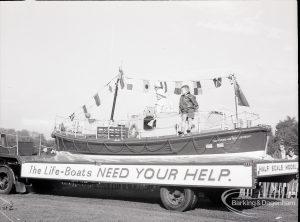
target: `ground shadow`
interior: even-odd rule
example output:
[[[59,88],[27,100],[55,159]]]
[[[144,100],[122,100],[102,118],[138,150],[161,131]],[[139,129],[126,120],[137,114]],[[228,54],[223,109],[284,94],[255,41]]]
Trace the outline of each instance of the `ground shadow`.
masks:
[[[164,208],[160,200],[160,192],[158,186],[141,185],[123,184],[81,184],[63,183],[63,185],[58,188],[51,190],[47,190],[42,192],[38,192],[29,189],[29,191],[35,193],[40,194],[61,196],[70,197],[85,198],[104,199],[126,201],[143,203],[156,204]],[[213,202],[205,196],[201,195],[198,200],[197,204],[195,205],[194,209],[202,209],[228,212],[229,210],[225,205],[221,203],[217,204]],[[237,206],[234,208],[241,211],[254,208],[258,206],[245,205],[247,206]],[[268,200],[271,201],[277,201],[275,200]]]
[[[95,185],[75,184],[70,185],[64,185],[58,189],[54,189],[50,191],[36,192],[38,191],[30,190],[31,192],[39,194],[62,196],[70,197],[85,198],[106,199],[127,201],[136,202],[142,202],[155,204],[159,204],[160,202],[159,189],[156,187],[144,186],[113,184],[115,185],[107,184]]]

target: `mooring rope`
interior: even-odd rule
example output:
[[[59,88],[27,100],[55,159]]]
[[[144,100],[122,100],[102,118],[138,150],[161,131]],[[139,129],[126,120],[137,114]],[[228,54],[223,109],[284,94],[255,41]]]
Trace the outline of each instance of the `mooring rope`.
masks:
[[[145,146],[143,145],[141,150],[137,151],[134,150],[136,149],[129,147],[130,146],[126,143],[124,143],[124,144],[130,152],[135,153],[141,153],[145,150]]]
[[[190,142],[190,140],[187,141],[180,149],[176,150],[173,148],[171,142],[170,144],[170,140],[167,141],[173,153],[177,153],[177,154],[183,150]]]
[[[167,142],[167,140],[162,146],[157,149],[153,150],[155,149],[150,150],[152,149],[149,149],[148,145],[145,141],[146,144],[144,145],[146,146],[146,150],[150,152],[155,152],[159,151],[165,147]]]
[[[105,148],[109,151],[113,153],[119,153],[123,150],[124,146],[121,146],[121,149],[117,151],[115,151],[108,147],[108,146],[104,141],[103,145],[104,143]]]
[[[194,148],[196,152],[196,153],[201,154],[202,154],[206,151],[206,147],[204,145],[204,148],[199,148],[202,149],[203,151],[199,153],[198,149],[199,150],[198,146],[199,147],[200,147],[198,143],[197,145],[197,143],[194,138],[195,137],[192,137],[192,141],[194,146]]]

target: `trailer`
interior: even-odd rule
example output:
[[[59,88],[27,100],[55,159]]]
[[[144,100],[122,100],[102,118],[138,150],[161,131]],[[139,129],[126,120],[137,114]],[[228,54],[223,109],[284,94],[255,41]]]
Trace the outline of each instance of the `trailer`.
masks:
[[[49,192],[54,187],[58,188],[58,184],[62,182],[83,183],[110,184],[135,184],[157,186],[160,188],[160,197],[164,207],[170,210],[185,211],[192,209],[195,205],[199,197],[199,192],[203,193],[212,200],[216,202],[220,202],[222,193],[230,189],[239,189],[244,188],[253,189],[257,188],[258,182],[288,182],[298,176],[298,160],[283,160],[267,159],[248,157],[240,157],[233,155],[224,159],[222,156],[206,157],[194,155],[176,156],[109,156],[72,154],[67,152],[57,152],[57,154],[41,156],[20,156],[9,154],[0,154],[0,194],[8,194],[14,191],[21,193],[28,192],[28,186],[34,187],[38,189],[48,189]]]

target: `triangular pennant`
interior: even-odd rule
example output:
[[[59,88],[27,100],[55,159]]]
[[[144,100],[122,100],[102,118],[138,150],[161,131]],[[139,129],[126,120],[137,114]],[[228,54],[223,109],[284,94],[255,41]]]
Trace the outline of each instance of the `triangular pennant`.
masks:
[[[90,113],[88,113],[86,106],[87,105],[83,105],[82,107],[84,112],[85,117],[88,119],[91,117]]]
[[[82,107],[85,114],[87,113],[87,110],[86,105],[83,105]]]
[[[109,88],[109,92],[113,92],[113,89],[111,85],[109,85],[108,90]]]
[[[87,112],[86,114],[85,112],[85,116],[88,120],[91,116],[91,114]]]
[[[125,85],[124,80],[124,76],[123,72],[121,68],[119,68],[119,78],[121,89],[124,89]]]
[[[97,106],[100,106],[101,104],[99,94],[98,93],[94,95],[94,99]]]
[[[236,81],[235,94],[238,99],[238,105],[242,106],[246,106],[248,107],[250,106],[247,100],[240,87],[238,83]]]

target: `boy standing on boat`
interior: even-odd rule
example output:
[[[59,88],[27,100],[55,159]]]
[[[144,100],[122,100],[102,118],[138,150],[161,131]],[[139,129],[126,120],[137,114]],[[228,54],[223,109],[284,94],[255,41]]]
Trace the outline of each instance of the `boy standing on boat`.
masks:
[[[190,93],[190,90],[188,85],[183,85],[181,88],[181,95],[179,105],[179,112],[181,115],[181,131],[178,132],[179,136],[180,135],[191,132],[192,124],[193,118],[194,120],[195,112],[198,111],[198,107],[199,109],[198,103],[195,96]]]

